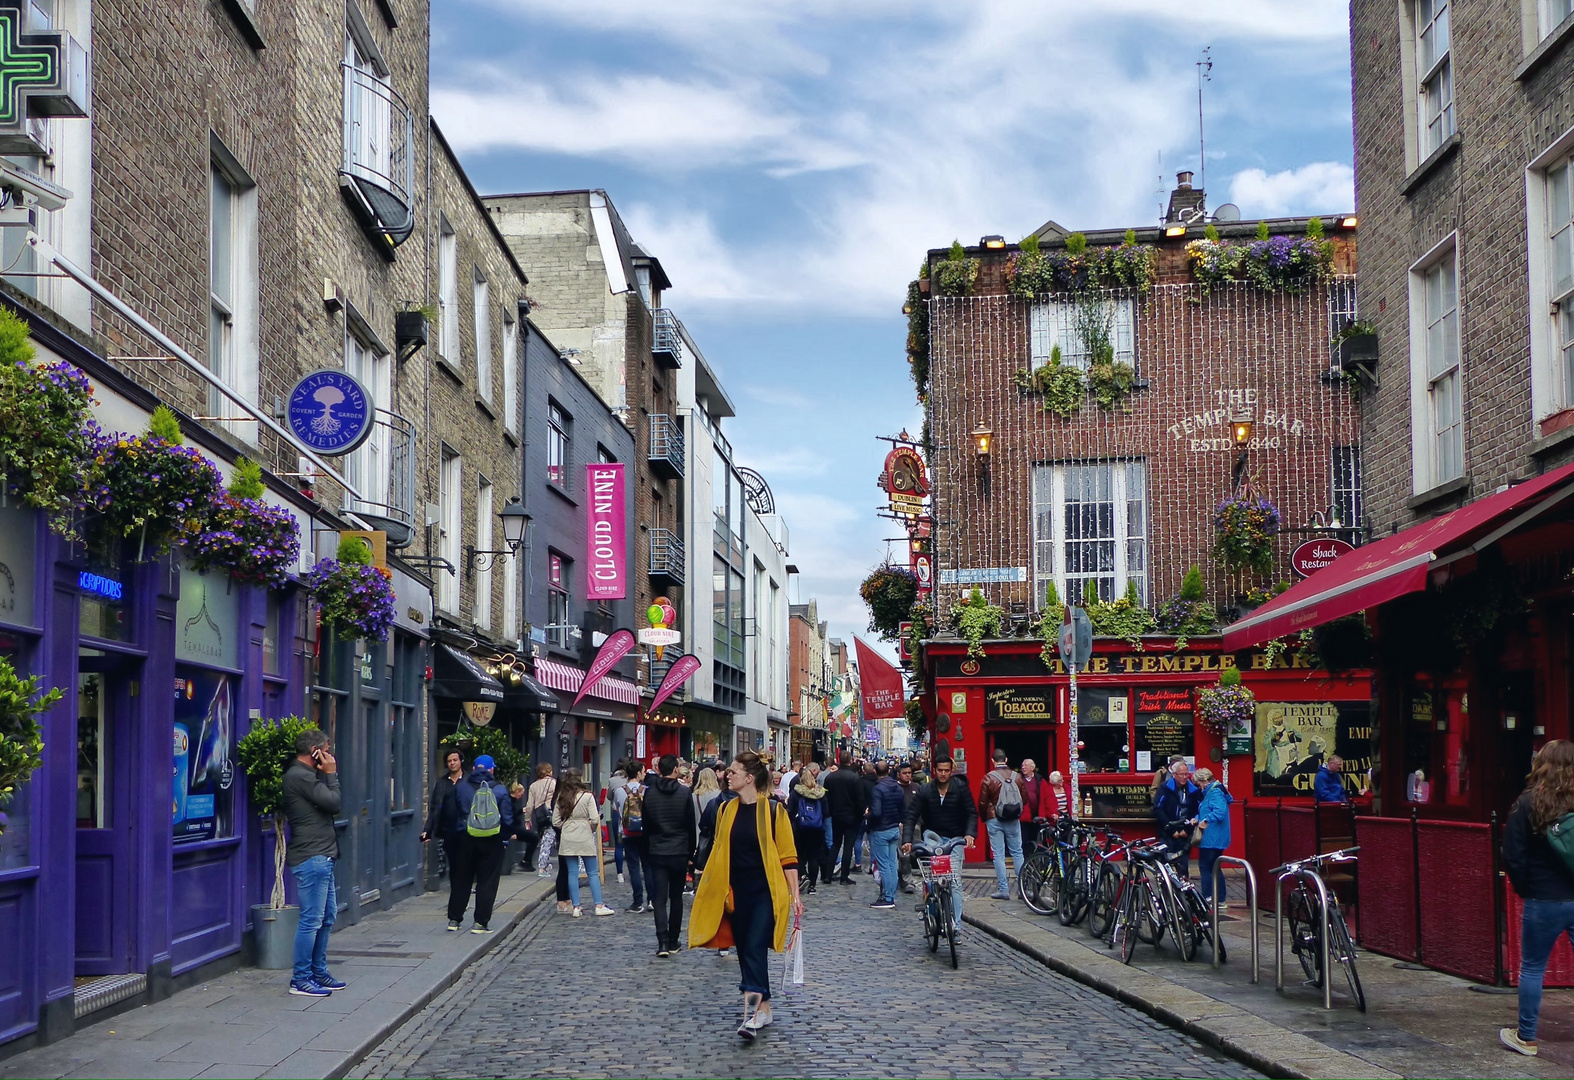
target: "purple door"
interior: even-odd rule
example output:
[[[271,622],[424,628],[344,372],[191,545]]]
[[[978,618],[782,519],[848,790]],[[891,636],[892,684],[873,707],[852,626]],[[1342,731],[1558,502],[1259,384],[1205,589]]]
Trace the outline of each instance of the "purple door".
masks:
[[[131,744],[126,705],[126,679],[108,672],[83,670],[78,677],[78,722],[76,817],[76,976],[121,974],[131,970],[129,883],[131,857],[128,783],[120,782],[129,774]],[[94,663],[105,658],[83,655],[81,667],[108,666]]]

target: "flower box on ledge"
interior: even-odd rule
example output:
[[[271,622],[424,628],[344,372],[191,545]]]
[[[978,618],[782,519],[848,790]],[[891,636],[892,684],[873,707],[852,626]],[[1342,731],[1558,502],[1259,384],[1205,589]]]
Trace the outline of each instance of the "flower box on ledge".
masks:
[[[1375,370],[1378,359],[1378,339],[1376,334],[1353,334],[1340,341],[1338,347],[1338,362],[1341,369],[1347,371],[1355,367],[1365,368],[1368,372]]]

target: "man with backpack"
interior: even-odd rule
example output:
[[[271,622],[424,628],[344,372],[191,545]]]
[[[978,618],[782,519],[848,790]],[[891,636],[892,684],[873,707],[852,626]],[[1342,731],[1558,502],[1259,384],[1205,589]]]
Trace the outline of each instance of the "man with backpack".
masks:
[[[624,769],[625,783],[613,791],[616,809],[621,826],[623,848],[628,874],[633,890],[633,902],[627,910],[633,914],[647,909],[646,896],[646,882],[655,890],[649,853],[644,833],[644,804],[646,768],[642,762],[634,760],[627,763]]]
[[[979,813],[985,820],[997,881],[997,891],[990,899],[1010,900],[1005,860],[1008,852],[1019,872],[1023,861],[1021,823],[1024,807],[1019,778],[1008,766],[1006,750],[997,747],[993,753],[994,768],[983,779],[980,786]]]
[[[795,844],[799,854],[802,894],[816,893],[818,880],[829,881],[831,872],[830,831],[831,816],[828,809],[826,789],[820,784],[820,766],[811,761],[800,771],[787,800],[787,811],[793,824]]]
[[[488,755],[480,755],[474,761],[471,773],[454,788],[464,828],[452,876],[447,930],[454,933],[460,929],[473,885],[476,898],[473,934],[488,934],[505,853],[504,835],[513,831],[513,806],[506,788],[494,781],[495,761]]]
[[[889,761],[881,760],[874,765],[877,781],[869,799],[868,824],[872,860],[879,874],[880,896],[869,907],[877,909],[894,909],[898,880],[897,855],[901,829],[906,817],[907,799],[896,779],[891,775]]]

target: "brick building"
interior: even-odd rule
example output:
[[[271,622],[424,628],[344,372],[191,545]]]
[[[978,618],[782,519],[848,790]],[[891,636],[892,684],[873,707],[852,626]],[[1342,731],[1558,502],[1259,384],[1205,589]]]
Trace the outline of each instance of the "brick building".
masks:
[[[1211,284],[1192,265],[1204,249],[1242,257],[1285,250],[1314,227],[1307,218],[1203,225],[1203,196],[1182,173],[1163,227],[1073,234],[1051,222],[1034,234],[1040,255],[990,237],[958,262],[944,249],[929,254],[927,316],[926,448],[933,481],[935,604],[939,625],[918,662],[933,748],[950,751],[963,775],[981,776],[993,748],[1070,771],[1069,706],[1064,668],[1041,660],[1034,627],[1052,584],[1058,596],[1081,602],[1088,588],[1104,603],[1134,592],[1140,605],[1155,610],[1177,594],[1189,566],[1202,569],[1209,603],[1228,619],[1290,573],[1290,550],[1336,518],[1342,526],[1359,521],[1360,430],[1353,386],[1334,365],[1332,338],[1354,315],[1355,219],[1328,217],[1323,270],[1267,288],[1244,272]],[[1189,641],[1150,635],[1142,646],[1100,637],[1082,692],[1081,757],[1091,817],[1146,816],[1147,779],[1168,754],[1223,762],[1222,742],[1194,723],[1192,691],[1219,678],[1218,637],[1194,633]],[[1272,573],[1230,571],[1213,557],[1215,507],[1237,489],[1237,477],[1278,508],[1284,529],[1272,542]],[[1362,680],[1312,679],[1282,659],[1284,674],[1262,670],[1258,698],[1283,703],[1315,701],[1340,712],[1341,731],[1352,731],[1369,695]],[[1032,641],[986,645],[984,658],[970,657],[949,626],[950,607],[975,589],[1006,611],[1005,633]],[[1046,395],[1038,372],[1072,371],[1091,384],[1096,360],[1128,364],[1135,380],[1103,409],[1091,394]],[[1027,269],[1041,254],[1045,265],[1070,267],[1057,289],[1030,286]],[[1141,268],[1117,286],[1089,278],[1122,260]],[[1230,779],[1233,791],[1254,793],[1253,761],[1246,756]],[[1276,772],[1260,793],[1301,794]],[[1235,442],[1236,421],[1253,424],[1244,447]]]
[[[831,758],[837,743],[830,729],[826,705],[832,686],[831,666],[833,659],[827,640],[828,624],[818,618],[818,602],[812,598],[805,603],[789,605],[789,632],[790,665],[789,696],[792,712],[792,757],[802,761],[814,760],[826,764]]]

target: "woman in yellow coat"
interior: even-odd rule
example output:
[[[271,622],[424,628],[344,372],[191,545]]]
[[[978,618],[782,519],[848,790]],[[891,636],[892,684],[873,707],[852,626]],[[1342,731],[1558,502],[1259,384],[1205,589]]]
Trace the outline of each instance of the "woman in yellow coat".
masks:
[[[793,918],[801,916],[803,906],[799,893],[796,850],[791,822],[781,804],[768,798],[771,782],[767,758],[745,750],[728,767],[728,786],[739,795],[719,808],[712,847],[691,911],[689,942],[691,948],[737,948],[745,1010],[737,1034],[752,1041],[757,1031],[771,1023],[768,952],[783,950]]]

